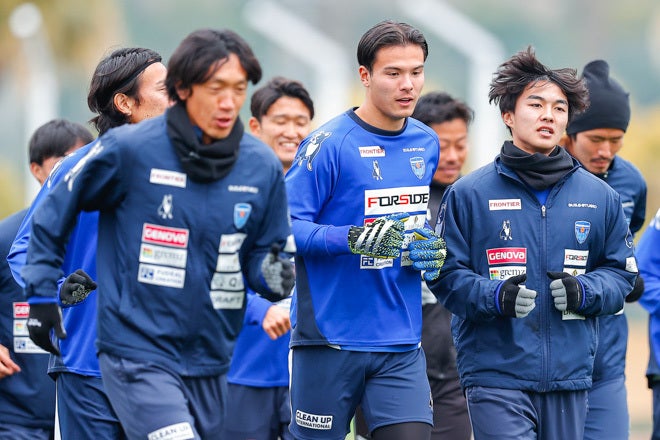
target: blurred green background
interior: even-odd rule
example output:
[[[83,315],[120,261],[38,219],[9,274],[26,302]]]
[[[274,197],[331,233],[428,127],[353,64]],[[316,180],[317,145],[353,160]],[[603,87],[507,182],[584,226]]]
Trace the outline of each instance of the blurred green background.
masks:
[[[649,185],[647,222],[660,206],[660,4],[657,0],[556,0],[552,2],[509,0],[227,0],[33,0],[42,18],[16,13],[23,0],[1,0],[0,15],[0,218],[27,205],[36,192],[36,184],[27,174],[27,141],[34,128],[56,116],[84,123],[92,116],[85,103],[90,77],[99,59],[120,46],[142,46],[158,50],[166,62],[179,41],[193,30],[204,27],[232,28],[250,42],[264,69],[264,80],[278,74],[301,80],[309,88],[317,108],[316,126],[335,114],[361,102],[363,92],[357,76],[356,45],[363,31],[384,18],[407,22],[423,30],[430,47],[424,92],[441,89],[467,101],[476,111],[476,120],[471,132],[471,154],[467,171],[493,159],[506,135],[495,107],[487,104],[488,81],[498,64],[515,52],[532,44],[542,62],[554,68],[571,66],[580,72],[586,63],[597,58],[608,60],[612,73],[631,94],[632,119],[621,155],[639,166]],[[630,306],[631,336],[629,387],[634,432],[644,438],[650,427],[650,398],[643,379],[646,357],[646,315],[637,305]],[[249,117],[247,104],[241,114],[245,121]]]

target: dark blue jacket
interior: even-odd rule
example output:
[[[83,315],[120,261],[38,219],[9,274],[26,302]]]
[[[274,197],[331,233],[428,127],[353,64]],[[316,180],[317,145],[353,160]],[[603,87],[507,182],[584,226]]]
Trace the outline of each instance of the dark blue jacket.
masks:
[[[594,381],[606,380],[617,377],[623,377],[625,373],[625,362],[628,339],[628,328],[626,316],[623,311],[614,315],[602,316],[599,320],[599,344],[595,361],[593,376]],[[637,168],[629,162],[617,156],[613,160],[612,165],[605,175],[600,176],[607,183],[620,195],[625,216],[633,236],[639,231],[645,220],[647,186],[643,177]]]
[[[597,315],[612,314],[623,308],[624,298],[633,286],[636,275],[631,236],[622,209],[619,195],[603,182],[583,169],[574,160],[574,168],[557,182],[550,191],[545,204],[541,205],[536,196],[511,170],[504,167],[498,157],[494,162],[458,180],[444,195],[436,229],[446,240],[448,252],[447,259],[439,278],[428,286],[454,315],[452,327],[458,355],[458,368],[463,386],[480,386],[527,390],[539,392],[588,389],[592,382],[591,378],[598,337]],[[538,291],[536,307],[527,317],[518,319],[500,316],[494,295],[505,278],[521,273],[527,273],[526,287]],[[585,290],[585,299],[577,314],[563,313],[556,309],[550,292],[547,271],[566,272],[577,275]]]
[[[52,191],[35,213],[26,266],[21,271],[28,297],[55,295],[67,238],[80,210],[100,210],[97,259],[98,275],[98,350],[133,360],[157,362],[183,376],[226,374],[236,337],[242,325],[245,303],[244,277],[255,290],[265,292],[260,267],[273,242],[283,247],[291,234],[281,164],[270,148],[249,134],[243,134],[237,159],[228,175],[210,183],[198,183],[184,173],[167,133],[165,115],[138,124],[119,127],[103,135],[89,152]]]
[[[54,426],[55,406],[55,383],[47,374],[48,359],[49,355],[34,344],[29,338],[26,324],[28,312],[28,305],[22,290],[13,278],[6,261],[0,262],[0,343],[8,348],[11,357],[22,370],[0,380],[0,425],[9,424],[53,430]],[[0,223],[0,251],[4,256],[8,253],[19,226],[28,210],[23,210],[8,217]]]

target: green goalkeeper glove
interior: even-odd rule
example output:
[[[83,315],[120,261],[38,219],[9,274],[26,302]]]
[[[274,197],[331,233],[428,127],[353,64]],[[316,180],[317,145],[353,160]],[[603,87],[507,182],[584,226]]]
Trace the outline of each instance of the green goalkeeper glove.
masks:
[[[349,229],[348,238],[348,244],[349,248],[354,254],[358,254],[370,256],[378,258],[396,258],[400,256],[401,248],[403,244],[405,228],[403,221],[410,216],[406,213],[400,213],[379,218],[363,227],[353,226]]]

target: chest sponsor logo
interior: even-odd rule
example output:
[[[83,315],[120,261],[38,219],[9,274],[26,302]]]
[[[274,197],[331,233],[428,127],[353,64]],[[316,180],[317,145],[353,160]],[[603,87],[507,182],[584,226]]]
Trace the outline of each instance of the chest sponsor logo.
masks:
[[[565,253],[564,266],[571,266],[586,267],[588,259],[589,251],[587,250],[581,250],[565,249]]]
[[[568,311],[563,311],[562,314],[562,320],[583,320],[586,318],[585,317],[574,312]]]
[[[359,153],[361,157],[366,158],[381,157],[385,157],[386,154],[384,149],[380,146],[362,146],[358,147]]]
[[[236,233],[234,234],[225,234],[221,235],[218,253],[233,253],[238,252],[244,241],[247,235],[244,233]]]
[[[322,430],[328,430],[332,429],[333,415],[319,415],[308,413],[298,410],[296,410],[296,423],[297,425],[311,429]]]
[[[503,266],[499,267],[489,268],[489,278],[492,280],[505,280],[510,278],[514,276],[521,275],[526,273],[526,266]]]
[[[13,335],[16,336],[29,336],[29,332],[27,328],[27,320],[23,319],[16,319],[15,321],[14,319],[13,331]]]
[[[213,276],[211,282],[211,290],[236,291],[244,291],[244,285],[243,276],[241,272],[235,273],[219,273],[215,272]]]
[[[360,269],[381,269],[389,267],[393,267],[393,259],[376,258],[368,256],[360,256]]]
[[[14,353],[33,354],[46,354],[49,353],[39,347],[28,337],[14,337]]]
[[[569,267],[564,266],[563,271],[564,272],[569,274],[573,276],[581,275],[586,273],[586,269],[585,268],[581,268]]]
[[[150,183],[185,188],[187,183],[187,174],[169,170],[167,170],[152,168],[150,172]]]
[[[570,208],[580,208],[597,209],[597,205],[592,203],[584,203],[572,202],[567,205]]]
[[[149,433],[147,439],[150,440],[186,440],[195,438],[191,425],[187,422],[183,422],[164,427]]]
[[[526,248],[510,247],[505,248],[495,248],[486,250],[488,263],[489,265],[498,264],[526,264]]]
[[[234,310],[242,308],[245,295],[244,291],[237,292],[219,291],[211,291],[210,295],[214,310],[215,309],[232,309]]]
[[[185,281],[185,270],[147,264],[140,264],[138,270],[138,281],[143,283],[168,287],[177,288],[183,288]]]
[[[187,250],[167,247],[143,243],[141,244],[139,262],[161,265],[172,266],[182,268],[186,268],[187,254]]]
[[[423,157],[418,156],[410,158],[410,164],[413,172],[416,177],[421,180],[425,174],[426,163]]]
[[[219,254],[216,266],[216,272],[237,272],[241,270],[241,267],[238,253],[232,253],[230,254]]]
[[[229,185],[228,187],[228,191],[231,192],[243,192],[248,193],[257,194],[260,192],[259,191],[258,187],[251,186],[245,185]]]
[[[579,244],[583,244],[586,240],[589,234],[591,225],[589,221],[575,221],[575,235],[577,240]]]
[[[29,304],[26,302],[15,302],[11,305],[13,306],[13,318],[26,319],[28,318],[29,314]]]
[[[489,202],[489,210],[493,211],[500,210],[521,210],[522,208],[521,199],[490,199]]]
[[[389,188],[376,190],[365,190],[365,216],[383,215],[401,212],[417,212],[426,213],[429,199],[429,186],[414,186],[410,187]]]
[[[158,244],[182,248],[186,248],[188,243],[189,233],[188,229],[174,228],[145,223],[143,226],[142,237],[143,242]]]

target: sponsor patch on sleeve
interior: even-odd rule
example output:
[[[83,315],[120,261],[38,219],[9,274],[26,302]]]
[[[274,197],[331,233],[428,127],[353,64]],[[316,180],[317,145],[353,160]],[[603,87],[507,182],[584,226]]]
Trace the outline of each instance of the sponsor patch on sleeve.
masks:
[[[634,273],[638,273],[638,269],[635,257],[627,257],[626,260],[626,266],[625,270],[628,272]]]

